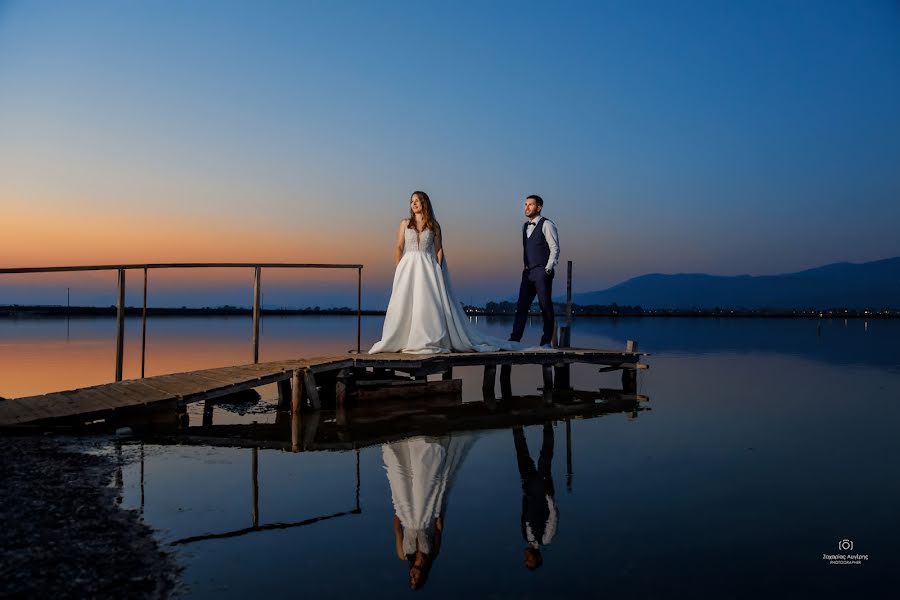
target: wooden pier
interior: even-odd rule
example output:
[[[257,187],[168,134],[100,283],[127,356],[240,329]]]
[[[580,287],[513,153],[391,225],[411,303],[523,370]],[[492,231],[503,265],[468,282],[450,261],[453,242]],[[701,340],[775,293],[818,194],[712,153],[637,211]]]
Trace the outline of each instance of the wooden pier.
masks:
[[[230,395],[269,384],[278,384],[279,410],[297,413],[329,406],[342,407],[350,394],[364,387],[391,387],[394,395],[403,395],[405,387],[414,389],[416,381],[426,387],[428,375],[440,374],[449,386],[453,381],[453,367],[484,366],[483,390],[494,390],[499,366],[502,387],[509,385],[509,371],[513,365],[541,366],[545,396],[554,390],[569,388],[569,366],[574,363],[598,365],[601,371],[622,370],[624,390],[634,389],[637,370],[647,367],[639,362],[646,354],[637,351],[636,345],[630,342],[625,351],[570,348],[540,351],[436,354],[428,355],[402,354],[354,354],[318,357],[202,370],[123,381],[73,390],[0,401],[0,427],[45,426],[59,422],[76,424],[153,409],[169,409],[182,412],[186,404]]]

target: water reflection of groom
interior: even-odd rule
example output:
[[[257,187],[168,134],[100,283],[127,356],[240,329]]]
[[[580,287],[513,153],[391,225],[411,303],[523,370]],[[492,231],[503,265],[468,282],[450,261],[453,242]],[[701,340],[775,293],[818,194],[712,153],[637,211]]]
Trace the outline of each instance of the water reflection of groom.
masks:
[[[543,562],[540,547],[551,543],[555,535],[558,522],[558,512],[555,501],[551,469],[553,456],[554,434],[551,424],[545,423],[543,427],[542,445],[537,465],[530,457],[523,427],[514,427],[513,433],[523,494],[521,526],[523,537],[527,544],[524,553],[525,565],[530,571],[539,568]]]

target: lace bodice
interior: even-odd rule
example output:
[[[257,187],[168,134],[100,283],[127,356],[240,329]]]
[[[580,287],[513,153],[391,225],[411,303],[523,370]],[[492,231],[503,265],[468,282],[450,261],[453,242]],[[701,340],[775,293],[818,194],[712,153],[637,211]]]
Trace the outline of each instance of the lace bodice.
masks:
[[[417,230],[408,227],[405,231],[405,237],[404,254],[411,252],[425,252],[431,254],[435,254],[434,243],[434,232],[428,228],[417,235]]]

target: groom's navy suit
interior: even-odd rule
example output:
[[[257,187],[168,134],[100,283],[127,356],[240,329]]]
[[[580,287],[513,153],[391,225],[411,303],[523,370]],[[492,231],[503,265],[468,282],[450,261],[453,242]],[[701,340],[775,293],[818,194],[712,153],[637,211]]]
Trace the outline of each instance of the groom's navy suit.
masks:
[[[550,343],[555,325],[552,298],[552,285],[554,270],[549,273],[545,270],[550,259],[551,249],[543,233],[545,218],[540,217],[534,226],[531,236],[527,235],[529,223],[524,224],[522,234],[524,267],[512,333],[510,339],[514,341],[520,341],[523,335],[529,309],[537,295],[543,318],[543,331],[540,343],[542,345]]]

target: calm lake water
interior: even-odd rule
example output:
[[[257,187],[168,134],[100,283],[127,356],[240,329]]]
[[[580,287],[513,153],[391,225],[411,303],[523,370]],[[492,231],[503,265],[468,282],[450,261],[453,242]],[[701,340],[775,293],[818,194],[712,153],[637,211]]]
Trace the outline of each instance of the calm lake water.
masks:
[[[419,594],[430,597],[543,598],[712,596],[717,597],[895,597],[900,559],[900,322],[883,320],[643,319],[579,319],[572,328],[574,345],[620,349],[631,338],[652,355],[637,384],[644,411],[613,411],[598,416],[434,436],[395,435],[382,444],[364,440],[359,450],[291,452],[287,450],[179,445],[149,440],[109,441],[104,448],[122,462],[116,482],[123,507],[137,509],[179,555],[190,597],[241,598],[266,594],[382,598],[410,595],[410,563],[397,550],[428,547],[434,556]],[[0,395],[13,397],[111,381],[114,353],[114,319],[0,320]],[[162,318],[149,321],[147,375],[246,362],[251,356],[249,318]],[[346,352],[355,346],[355,317],[264,318],[260,360]],[[214,424],[276,423],[273,389],[264,389],[262,404],[243,415],[217,407]],[[575,389],[622,388],[619,375],[580,365],[571,371]],[[514,367],[511,392],[518,398],[539,394],[540,368]],[[127,321],[126,378],[139,375],[140,321]],[[481,368],[455,369],[463,384],[462,402],[481,403]],[[363,319],[363,346],[369,346],[380,334],[381,317]],[[859,565],[830,564],[822,555],[865,554]],[[511,322],[479,320],[478,326],[495,335],[506,335]],[[273,426],[273,446],[290,444],[290,427]],[[526,548],[538,546],[543,565],[533,570],[526,565]],[[191,426],[201,424],[202,406],[190,407]],[[540,324],[536,320],[525,334],[537,342]],[[334,413],[323,413],[323,427],[333,425]]]

